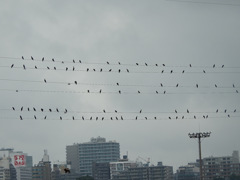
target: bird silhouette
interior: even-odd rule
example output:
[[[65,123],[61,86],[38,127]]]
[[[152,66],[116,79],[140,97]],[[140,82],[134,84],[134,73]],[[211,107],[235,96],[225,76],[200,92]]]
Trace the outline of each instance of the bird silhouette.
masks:
[[[66,114],[67,113],[67,109],[65,109],[64,113]]]
[[[145,66],[148,66],[147,62],[146,64],[145,62]]]
[[[213,68],[215,68],[215,64],[214,63]]]
[[[184,71],[183,69],[182,73],[186,72]]]
[[[119,83],[115,83],[117,84],[118,87],[119,85]]]
[[[178,116],[176,116],[176,119],[178,119]]]
[[[101,67],[100,72],[102,72],[102,68]]]
[[[194,119],[196,119],[196,116],[194,114]]]
[[[60,120],[62,120],[62,117],[60,115]]]
[[[25,71],[26,67],[23,63],[23,68]]]
[[[30,110],[29,106],[28,108],[27,108],[29,112]]]
[[[73,121],[75,119],[73,115],[72,117]]]
[[[87,90],[88,93],[90,93],[90,90]]]
[[[154,117],[155,120],[157,120],[157,117]]]
[[[113,69],[109,69],[109,72],[113,71],[111,70]]]
[[[23,111],[23,107],[21,107],[21,111]]]
[[[140,64],[136,63],[137,66]]]
[[[205,115],[203,115],[204,120],[205,119]]]
[[[218,109],[217,108],[216,113],[218,113]]]
[[[66,67],[66,71],[68,71],[68,67]]]
[[[163,85],[164,84],[160,83],[161,87],[163,87]]]
[[[89,70],[89,68],[87,68],[87,73]]]
[[[204,71],[203,69],[203,73],[206,73],[205,69]]]
[[[120,64],[122,63],[118,62],[119,65],[122,65]]]
[[[138,118],[138,116],[136,116],[135,119],[136,121]]]
[[[44,57],[43,56],[42,61],[44,61]]]
[[[222,69],[224,66],[225,65],[222,65]]]
[[[227,111],[225,108],[224,112],[226,113]]]
[[[196,84],[197,89],[198,88],[198,84]]]
[[[100,89],[99,92],[100,94],[102,91],[102,89]]]
[[[190,67],[193,67],[191,66],[193,65],[189,64]]]
[[[176,86],[177,88],[179,84],[177,84]]]
[[[236,93],[238,93],[238,90],[236,90]]]
[[[233,88],[235,88],[235,85],[233,83]]]
[[[82,120],[84,120],[84,116],[82,116]]]
[[[24,59],[24,57],[22,56],[23,61]]]
[[[168,118],[171,119],[171,117]]]
[[[52,58],[52,61],[55,62],[54,58]]]
[[[44,82],[47,83],[46,79],[44,79]]]
[[[161,73],[164,73],[164,71],[163,69]]]
[[[80,59],[79,62],[80,63],[82,63]]]
[[[119,94],[121,94],[121,91],[119,89]]]
[[[164,91],[164,94],[166,94],[166,91]]]
[[[118,120],[118,117],[116,117],[116,120]]]
[[[105,109],[103,109],[103,112],[106,113]]]
[[[158,94],[158,91],[155,92]]]
[[[114,120],[112,119],[114,118],[110,117],[111,120]]]
[[[12,64],[11,67],[12,69],[14,66],[14,64]]]
[[[182,116],[182,119],[184,119],[184,116]]]
[[[189,110],[187,108],[187,113],[189,113]]]
[[[49,112],[52,112],[51,108],[50,110],[49,108]]]
[[[147,117],[145,117],[145,120],[147,120]]]
[[[33,107],[33,110],[36,111],[36,108]]]
[[[50,70],[50,67],[47,66],[47,69]]]
[[[129,69],[127,69],[126,70],[129,74]]]
[[[235,114],[236,110],[236,108],[234,111]]]
[[[161,64],[164,66],[165,66],[165,64]]]
[[[98,120],[98,117],[96,117],[96,120]]]
[[[140,91],[137,92],[140,93]]]
[[[34,59],[31,55],[31,59],[34,60]]]
[[[22,116],[20,114],[20,120],[23,120]]]
[[[104,117],[102,117],[102,120],[104,120]]]
[[[142,109],[138,112],[141,113],[142,113]]]
[[[117,110],[115,110],[115,113],[117,113]]]
[[[41,109],[42,113],[44,110],[42,107]]]
[[[119,69],[118,71],[120,74],[121,70],[121,69]]]
[[[108,64],[109,64],[108,60],[107,63]]]
[[[215,84],[216,89],[217,87],[217,85]]]
[[[43,118],[46,119],[48,117],[46,116]]]
[[[75,68],[73,65],[73,70],[74,72]]]
[[[12,108],[15,112],[15,108],[13,107]]]
[[[173,70],[171,70],[170,73],[173,73]]]
[[[121,115],[121,120],[123,120],[123,117]]]
[[[75,60],[73,58],[73,63],[75,63]]]
[[[175,113],[177,113],[177,110],[175,110]]]
[[[56,108],[56,111],[59,112],[58,108]]]
[[[74,82],[77,86],[77,81],[75,81]]]
[[[93,68],[93,71],[95,71],[97,70]]]
[[[92,116],[91,115],[90,120],[92,120]]]
[[[155,66],[158,66],[158,64],[155,64]]]

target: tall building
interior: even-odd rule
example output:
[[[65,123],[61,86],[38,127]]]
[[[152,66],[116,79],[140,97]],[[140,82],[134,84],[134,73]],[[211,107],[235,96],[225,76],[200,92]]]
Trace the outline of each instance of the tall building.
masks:
[[[111,162],[118,161],[120,157],[120,146],[118,142],[112,141],[106,142],[106,139],[101,137],[96,137],[98,138],[91,138],[90,142],[80,143],[66,146],[66,156],[67,162],[71,164],[71,170],[76,171],[74,172],[79,173],[83,176],[88,175],[92,175],[92,166],[93,162],[100,163]]]
[[[182,166],[179,167],[175,175],[175,180],[199,180],[200,178],[200,173],[199,166],[198,168],[195,164],[191,164],[189,163],[188,165]]]
[[[238,151],[233,151],[232,156],[213,157],[213,156],[207,158],[203,158],[203,175],[204,179],[209,180],[217,178],[222,178],[224,179],[229,177],[234,174],[236,175],[240,175],[240,170],[239,155]]]
[[[0,159],[0,180],[16,180],[16,170],[12,164],[11,163],[11,159],[9,157],[5,157],[5,156],[1,158]]]
[[[33,166],[32,169],[32,180],[51,180],[51,162],[49,161],[49,157],[46,150],[44,150],[44,155],[42,161],[38,161],[40,162],[38,164]]]

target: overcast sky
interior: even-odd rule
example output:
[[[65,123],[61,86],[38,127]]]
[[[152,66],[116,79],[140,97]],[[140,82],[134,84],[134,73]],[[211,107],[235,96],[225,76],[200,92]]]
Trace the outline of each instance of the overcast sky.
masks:
[[[67,145],[89,141],[91,137],[102,136],[108,140],[115,140],[120,143],[121,156],[128,152],[129,159],[135,161],[138,156],[146,159],[150,157],[152,165],[161,160],[164,165],[172,165],[175,171],[179,166],[195,161],[198,157],[198,150],[197,141],[188,137],[188,132],[212,132],[211,137],[204,140],[202,144],[202,157],[230,155],[233,150],[240,150],[240,142],[239,119],[240,107],[239,102],[240,80],[240,5],[237,0],[185,1],[158,0],[144,1],[140,0],[122,1],[76,1],[0,1],[0,98],[0,147],[11,147],[18,151],[22,151],[32,156],[35,164],[42,159],[44,149],[47,149],[52,162],[66,160],[65,149]],[[57,114],[56,107],[61,111]],[[134,120],[138,115],[138,121]],[[22,69],[25,64],[26,70]],[[85,121],[81,120],[84,115]],[[41,61],[43,56],[45,61]],[[49,107],[53,112],[49,112]],[[219,113],[215,113],[218,108]],[[35,59],[30,60],[31,56]],[[64,113],[66,108],[68,112]],[[33,108],[37,109],[36,113]]]

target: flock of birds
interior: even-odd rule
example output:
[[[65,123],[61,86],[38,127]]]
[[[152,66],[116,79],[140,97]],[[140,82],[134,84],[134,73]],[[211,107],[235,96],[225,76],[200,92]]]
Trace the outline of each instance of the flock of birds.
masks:
[[[230,118],[230,113],[236,113],[237,111],[236,109],[232,111],[228,111],[226,108],[225,110],[220,112],[218,109],[214,112],[210,112],[206,113],[207,112],[201,112],[205,114],[200,116],[198,115],[199,116],[195,115],[198,113],[190,112],[188,108],[185,112],[177,112],[179,111],[175,110],[172,112],[167,112],[169,113],[180,114],[176,116],[169,116],[164,118],[160,117],[160,118],[156,116],[152,117],[141,115],[139,114],[149,114],[149,112],[143,112],[142,109],[138,112],[120,112],[117,110],[111,111],[107,111],[103,108],[102,112],[96,112],[94,113],[99,113],[106,114],[104,113],[114,114],[112,113],[117,114],[117,116],[113,116],[113,115],[109,117],[103,116],[94,116],[96,117],[90,116],[83,116],[83,115],[79,118],[72,116],[71,120],[97,120],[118,120],[159,120],[170,119],[168,120],[175,119],[198,119],[200,118],[207,119],[211,117],[207,114],[218,113],[223,113],[227,114],[227,117]],[[76,112],[74,111],[69,111],[65,108],[64,110],[59,110],[59,108],[54,108],[56,109],[50,108],[46,109],[40,108],[38,110],[34,107],[32,108],[28,108],[30,107],[24,108],[23,106],[19,109],[12,107],[13,112],[14,111],[27,111],[42,112],[46,112],[53,113],[53,112],[66,114]],[[125,114],[127,113],[131,113],[138,114],[133,118],[125,118],[120,114]],[[60,117],[59,115],[59,120],[67,120],[62,114]],[[191,113],[194,114],[193,116],[186,118],[186,113],[189,114]],[[33,117],[36,121],[38,119],[36,115],[33,115]],[[45,115],[42,119],[46,120],[47,119],[47,115]],[[23,116],[21,115],[19,116],[20,120],[23,120]],[[92,114],[95,112],[88,112]],[[158,112],[157,114],[161,113],[162,112]],[[82,112],[78,112],[76,113],[81,113]]]
[[[75,66],[62,68],[58,68],[55,66],[53,67],[47,66],[44,68],[39,68],[35,65],[34,67],[28,67],[24,64],[23,63],[22,67],[25,71],[27,69],[40,69],[45,70],[43,69],[50,70],[58,70],[73,71],[77,71],[96,72],[119,72],[117,73],[125,72],[129,73],[130,71],[128,68],[124,69],[116,69],[118,70],[110,69],[105,70],[102,68],[98,68],[100,69],[95,68],[77,69]],[[138,63],[132,64],[123,64],[120,62],[116,63],[118,64],[111,63],[108,61],[106,61],[105,65],[123,65],[134,66],[132,65],[139,66],[146,66],[165,67],[173,67],[171,66],[166,66],[166,64],[159,64],[155,63],[154,65],[150,65],[147,63],[142,64]],[[163,70],[160,71],[160,73],[171,73],[169,74],[178,73],[186,73],[185,69],[180,72],[171,70],[168,71],[163,69]],[[55,62],[59,62],[63,64],[66,62],[62,61],[57,61],[53,58],[50,60],[47,61]],[[73,59],[72,62],[73,64],[78,63],[82,64],[83,62],[80,60],[77,61]],[[218,66],[218,67],[214,64],[213,63],[212,68],[224,68],[224,65]],[[31,60],[33,61],[35,60],[32,55],[31,58],[26,60]],[[11,64],[10,68],[14,68],[15,66],[14,64]],[[202,70],[202,74],[203,73],[207,73],[207,71],[206,70]],[[41,60],[42,62],[46,60],[45,59],[44,56]],[[192,64],[189,64],[190,69],[191,68],[193,67]],[[22,60],[25,60],[25,59],[22,55]],[[100,63],[91,63],[94,64],[102,64]],[[87,64],[92,64],[90,63],[84,63]],[[21,68],[21,67],[15,67],[17,68]],[[66,63],[70,63],[69,61]],[[204,68],[208,68],[210,67],[206,67]],[[201,73],[201,72],[197,72],[197,73]],[[39,61],[38,59],[37,61]]]

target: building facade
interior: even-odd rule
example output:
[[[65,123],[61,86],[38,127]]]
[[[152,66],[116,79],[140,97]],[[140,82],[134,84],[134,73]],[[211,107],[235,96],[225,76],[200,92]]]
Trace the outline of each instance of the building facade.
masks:
[[[200,172],[199,167],[196,167],[198,166],[191,164],[189,164],[185,166],[180,166],[177,171],[175,175],[175,180],[199,180],[200,178]]]
[[[92,166],[93,162],[99,163],[103,163],[110,162],[118,161],[120,157],[120,146],[118,142],[112,141],[106,142],[106,139],[101,137],[96,137],[98,138],[91,138],[90,142],[68,145],[66,148],[66,159],[71,165],[71,170],[81,174],[82,176],[91,175],[92,175]]]

